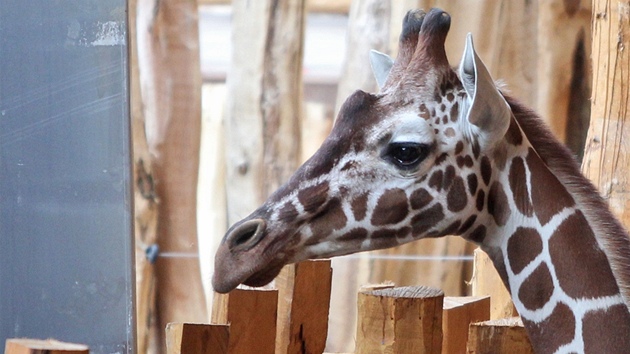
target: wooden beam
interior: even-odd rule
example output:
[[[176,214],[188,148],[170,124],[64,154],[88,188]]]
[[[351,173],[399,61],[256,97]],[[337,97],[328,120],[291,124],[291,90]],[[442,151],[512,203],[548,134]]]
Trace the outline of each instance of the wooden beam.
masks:
[[[400,287],[362,292],[358,296],[358,317],[356,354],[366,353],[441,353],[442,341],[442,313],[444,293],[440,290],[426,287]]]
[[[5,354],[85,354],[89,353],[89,349],[86,345],[63,342],[52,339],[43,340],[20,338],[22,339],[7,339],[5,343]]]
[[[169,323],[166,328],[166,354],[227,354],[229,341],[229,325],[218,325],[187,323]]]
[[[471,323],[483,321],[490,319],[490,297],[486,296],[480,297],[468,296],[470,297],[445,297],[443,308],[443,335],[442,354],[454,354],[465,353],[468,339],[469,327]]]
[[[348,13],[351,1],[352,0],[306,0],[307,10],[310,12],[335,13]],[[233,2],[230,0],[197,0],[199,5],[229,5]]]
[[[491,300],[490,319],[499,319],[509,317],[517,316],[518,314],[511,299],[511,297],[488,255],[479,248],[474,251],[474,260],[472,284],[472,292],[473,296],[490,296]]]
[[[471,354],[490,354],[499,353],[522,354],[533,354],[534,352],[522,322],[519,317],[514,317],[505,319],[493,320],[470,324],[467,349],[466,353]]]
[[[278,290],[247,290],[238,288],[225,295],[215,296],[213,311],[213,322],[217,319],[218,324],[230,324],[230,339],[228,349],[229,354],[247,354],[252,352],[252,348],[255,348],[257,353],[266,354],[273,354],[275,350],[276,328],[278,300]]]

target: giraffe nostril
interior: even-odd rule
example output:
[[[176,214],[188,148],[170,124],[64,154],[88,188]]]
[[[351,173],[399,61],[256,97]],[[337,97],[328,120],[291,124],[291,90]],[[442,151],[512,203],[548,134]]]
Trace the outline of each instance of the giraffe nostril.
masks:
[[[228,234],[229,249],[234,250],[247,251],[251,249],[259,243],[263,237],[266,224],[264,220],[260,219],[256,219],[252,220],[249,220],[239,225]]]

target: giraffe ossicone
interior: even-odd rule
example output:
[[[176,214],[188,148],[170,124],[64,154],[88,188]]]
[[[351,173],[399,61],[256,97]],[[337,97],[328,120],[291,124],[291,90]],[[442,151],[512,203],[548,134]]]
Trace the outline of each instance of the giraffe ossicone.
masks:
[[[372,55],[372,63],[381,92],[374,94],[358,91],[345,100],[331,133],[317,152],[255,212],[229,229],[216,254],[213,287],[219,292],[228,292],[240,284],[260,286],[270,282],[285,264],[395,246],[427,237],[458,235],[481,246],[489,255],[510,292],[537,353],[623,353],[630,349],[630,239],[621,225],[616,221],[594,187],[582,176],[572,154],[555,139],[536,115],[499,90],[476,52],[469,34],[458,72],[452,70],[443,47],[452,20],[446,12],[434,8],[427,13],[420,10],[410,11],[404,18],[398,56],[393,64],[381,54]]]

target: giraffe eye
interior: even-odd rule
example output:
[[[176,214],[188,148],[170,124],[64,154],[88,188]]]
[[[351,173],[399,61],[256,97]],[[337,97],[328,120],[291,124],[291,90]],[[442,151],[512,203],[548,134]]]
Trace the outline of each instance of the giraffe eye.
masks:
[[[429,146],[424,144],[404,142],[406,143],[393,143],[389,144],[383,156],[387,160],[393,163],[399,168],[408,170],[417,167],[420,162],[425,159],[429,152]]]

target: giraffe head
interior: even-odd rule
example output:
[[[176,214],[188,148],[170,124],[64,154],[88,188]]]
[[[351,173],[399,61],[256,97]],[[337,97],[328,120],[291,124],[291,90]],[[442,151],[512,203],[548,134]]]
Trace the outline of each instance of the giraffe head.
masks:
[[[230,227],[216,254],[213,286],[217,292],[228,292],[241,283],[252,286],[261,286],[271,281],[285,264],[316,258],[322,258],[393,246],[421,238],[458,234],[480,243],[485,235],[486,198],[491,172],[488,156],[499,146],[509,128],[512,114],[509,107],[474,50],[471,35],[468,36],[458,72],[451,69],[443,46],[450,26],[450,15],[434,8],[430,12],[411,11],[405,16],[396,62],[380,54],[372,55],[373,67],[381,89],[378,95],[357,91],[348,98],[342,107],[331,133],[316,153],[296,171],[287,183],[269,197],[267,201],[249,216]]]

